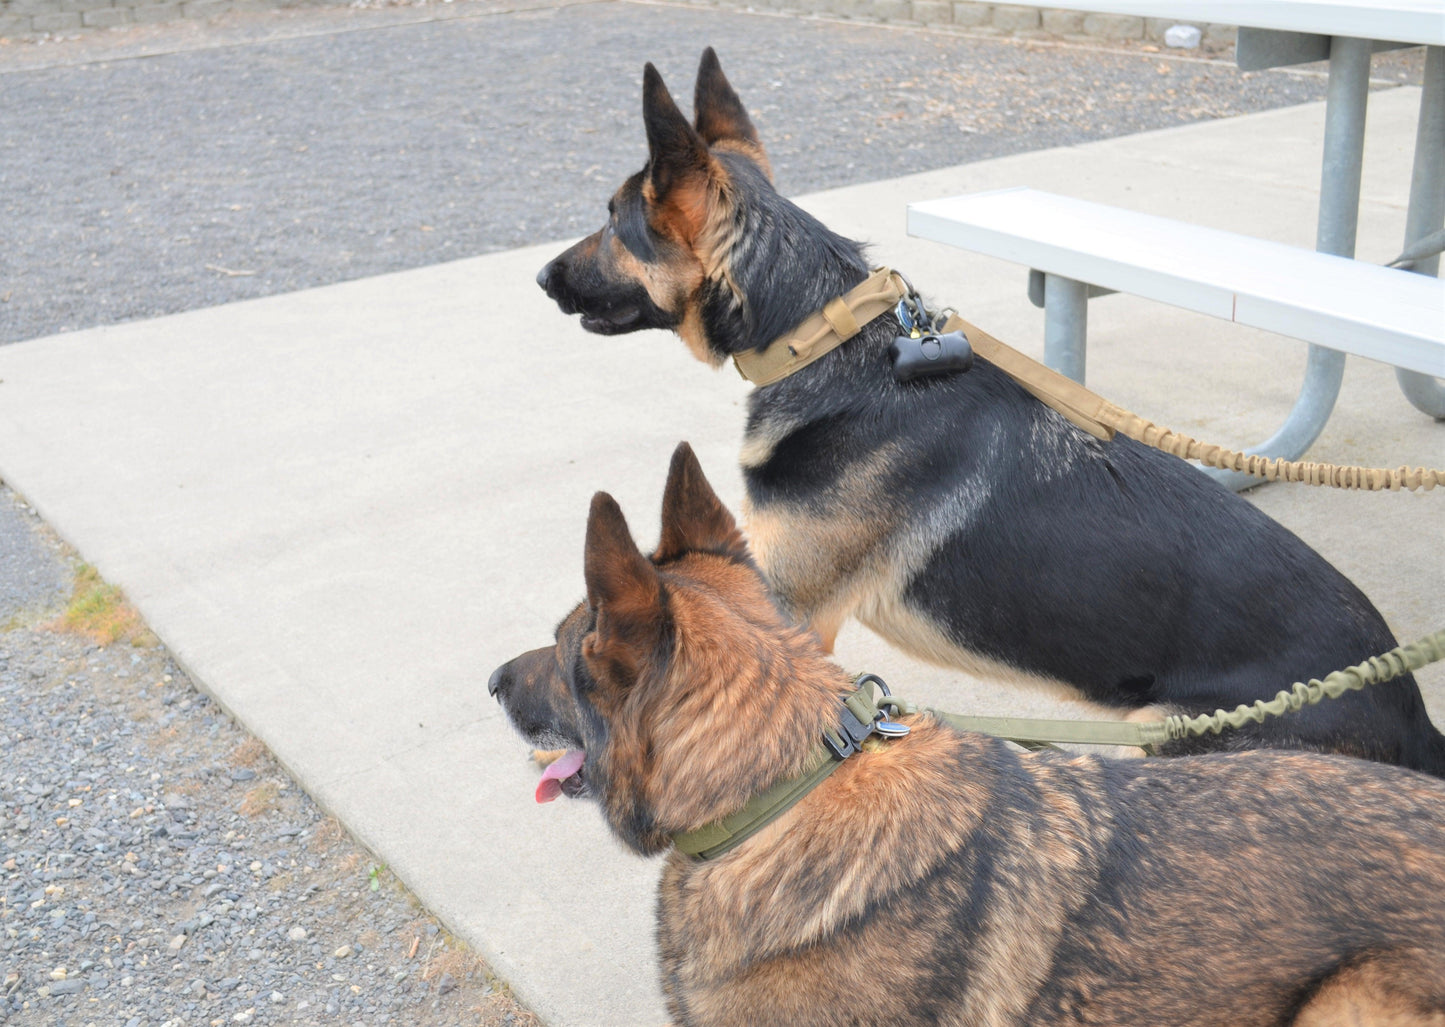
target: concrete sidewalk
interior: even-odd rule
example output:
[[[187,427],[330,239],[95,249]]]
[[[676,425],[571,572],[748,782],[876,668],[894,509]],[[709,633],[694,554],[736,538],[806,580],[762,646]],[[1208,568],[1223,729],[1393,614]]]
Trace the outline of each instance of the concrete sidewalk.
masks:
[[[624,854],[587,803],[532,804],[536,773],[484,687],[496,663],[549,640],[550,628],[581,594],[582,527],[593,490],[614,492],[643,542],[653,538],[666,460],[678,439],[690,439],[723,496],[735,505],[742,492],[735,462],[747,387],[732,371],[708,372],[670,335],[593,338],[555,311],[531,282],[552,244],[149,321],[52,337],[0,348],[0,474],[109,579],[120,583],[193,676],[273,749],[299,780],[487,958],[550,1024],[655,1025],[666,1019],[652,969],[652,897],[658,866]],[[1027,351],[1041,352],[1042,316],[1026,302],[1023,270],[904,237],[905,202],[1019,183],[1310,246],[1314,231],[1323,111],[1320,104],[981,163],[814,195],[804,203],[838,231],[875,242],[874,257],[906,271],[920,288]],[[1120,404],[1203,439],[1247,446],[1270,434],[1290,409],[1304,363],[1303,345],[1120,295],[1092,307],[1090,385]],[[1372,597],[1403,640],[1445,624],[1439,495],[1359,494],[1270,485],[1254,500],[1328,556]],[[1312,458],[1383,466],[1445,463],[1445,432],[1400,397],[1390,368],[1353,359],[1336,413]],[[1383,262],[1400,249],[1419,90],[1401,87],[1372,95],[1358,255]],[[906,683],[908,694],[962,711],[1080,713],[1083,707],[978,682],[907,660],[854,628],[840,639],[840,660]],[[1445,674],[1435,667],[1419,675],[1435,720],[1445,724]]]

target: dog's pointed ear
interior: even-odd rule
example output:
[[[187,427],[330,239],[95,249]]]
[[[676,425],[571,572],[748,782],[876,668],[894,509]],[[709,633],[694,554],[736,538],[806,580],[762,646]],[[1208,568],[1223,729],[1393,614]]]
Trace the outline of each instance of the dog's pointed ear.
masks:
[[[661,201],[678,185],[706,176],[710,162],[707,144],[681,113],[655,67],[649,62],[645,67],[643,89],[643,116],[649,148],[649,175],[656,199]]]
[[[634,542],[620,508],[611,496],[600,491],[593,497],[587,527],[584,567],[588,602],[597,612],[596,627],[583,643],[583,654],[600,678],[622,685],[631,685],[660,638],[663,615],[660,578],[655,568]]]
[[[696,80],[694,98],[695,126],[702,139],[709,145],[725,140],[741,142],[755,148],[761,153],[762,147],[756,130],[740,99],[722,71],[718,58],[713,48],[708,47],[702,55]]]
[[[708,551],[736,557],[746,556],[747,548],[735,519],[713,490],[689,444],[682,441],[673,454],[663,500],[661,537],[655,559],[662,561],[674,558],[690,551]]]

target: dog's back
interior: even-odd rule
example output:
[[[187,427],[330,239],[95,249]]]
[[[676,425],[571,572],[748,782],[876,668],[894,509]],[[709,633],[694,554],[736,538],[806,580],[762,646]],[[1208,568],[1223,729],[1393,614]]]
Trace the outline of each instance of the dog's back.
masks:
[[[969,373],[906,388],[886,379],[886,345],[881,337],[853,341],[830,361],[754,394],[750,435],[771,440],[745,467],[750,538],[771,582],[800,614],[834,624],[849,611],[886,638],[928,659],[989,675],[1068,683],[1092,701],[1115,707],[1209,712],[1268,697],[1296,682],[1354,665],[1397,644],[1381,616],[1359,589],[1288,530],[1178,459],[1121,436],[1105,443],[1074,427],[992,366],[980,361]],[[1445,740],[1431,725],[1414,679],[1409,676],[1247,729],[1191,743],[1196,749],[1269,745],[1335,751],[1445,775]],[[844,406],[866,394],[867,416],[800,415]]]
[[[1268,751],[1144,761],[1019,754],[994,740],[913,722],[915,734],[834,773],[799,812],[734,854],[706,865],[674,855],[664,875],[658,915],[663,975],[681,999],[673,1011],[679,1022],[703,1024],[1070,1024],[1271,1027],[1280,1024],[1445,1024],[1445,785],[1425,776],[1341,757]]]

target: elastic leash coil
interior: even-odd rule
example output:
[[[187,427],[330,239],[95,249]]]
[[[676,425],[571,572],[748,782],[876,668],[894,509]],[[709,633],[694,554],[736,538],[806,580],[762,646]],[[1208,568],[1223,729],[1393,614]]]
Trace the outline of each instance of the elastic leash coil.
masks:
[[[1174,715],[1163,720],[1169,740],[1176,740],[1208,733],[1217,735],[1227,728],[1238,728],[1252,722],[1260,723],[1271,716],[1279,716],[1319,702],[1325,698],[1336,698],[1349,691],[1361,690],[1367,686],[1388,681],[1445,658],[1445,629],[1441,629],[1411,644],[1399,647],[1362,663],[1305,683],[1297,681],[1290,689],[1279,691],[1272,700],[1240,705],[1232,711],[1217,710],[1214,714],[1189,717]]]
[[[1241,452],[1202,443],[1186,435],[1160,427],[1136,415],[1110,405],[1102,419],[1113,428],[1134,439],[1184,459],[1196,460],[1206,466],[1243,473],[1269,481],[1282,481],[1346,489],[1375,491],[1404,489],[1429,491],[1437,485],[1445,484],[1445,471],[1418,467],[1372,468],[1296,460],[1292,461]]]

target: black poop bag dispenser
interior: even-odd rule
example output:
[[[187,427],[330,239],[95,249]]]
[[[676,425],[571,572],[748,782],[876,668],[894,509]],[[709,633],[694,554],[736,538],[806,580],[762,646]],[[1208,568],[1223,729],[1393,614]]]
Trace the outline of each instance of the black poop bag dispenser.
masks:
[[[909,283],[909,295],[898,303],[895,314],[907,334],[897,336],[889,349],[896,381],[904,383],[923,378],[951,375],[968,371],[973,364],[973,349],[962,331],[946,332],[942,330],[949,311],[933,315],[926,309],[921,298]]]

